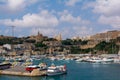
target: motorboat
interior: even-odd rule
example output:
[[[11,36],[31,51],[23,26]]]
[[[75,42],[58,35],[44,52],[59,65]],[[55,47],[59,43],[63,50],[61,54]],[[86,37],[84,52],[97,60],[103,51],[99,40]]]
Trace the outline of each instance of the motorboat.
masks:
[[[114,59],[112,58],[103,58],[103,62],[114,62]]]
[[[115,60],[111,58],[92,58],[87,60],[89,62],[98,63],[102,63],[107,62],[105,63],[109,62],[113,62]]]
[[[95,63],[100,63],[104,61],[101,59],[96,59],[98,58],[94,59],[90,59],[87,61]]]
[[[59,75],[67,73],[66,65],[55,66],[53,63],[49,68],[48,66],[47,74],[48,76],[52,76]]]
[[[78,62],[82,62],[83,60],[84,59],[80,58],[74,61]]]
[[[45,63],[41,63],[37,66],[39,66],[39,70],[47,70],[47,64]]]

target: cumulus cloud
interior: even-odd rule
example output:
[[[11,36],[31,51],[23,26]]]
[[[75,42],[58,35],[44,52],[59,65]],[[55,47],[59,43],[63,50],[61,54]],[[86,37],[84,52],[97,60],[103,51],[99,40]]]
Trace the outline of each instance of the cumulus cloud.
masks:
[[[120,0],[96,0],[95,4],[96,3],[96,5],[95,5],[93,10],[96,14],[97,13],[101,14],[98,20],[99,23],[111,26],[114,28],[120,28]]]
[[[74,6],[76,3],[82,1],[80,0],[68,0],[64,3],[68,6]]]
[[[100,16],[99,20],[98,21],[103,24],[110,25],[114,28],[120,28],[120,16],[114,16],[108,17],[104,16]]]
[[[90,32],[89,30],[90,30],[89,28],[87,29],[88,24],[90,24],[90,21],[82,19],[80,16],[76,16],[72,15],[69,11],[65,10],[62,12],[57,13],[56,11],[49,11],[48,13],[48,10],[41,10],[41,12],[39,13],[34,13],[30,14],[30,13],[25,14],[22,18],[16,19],[2,19],[0,20],[0,24],[6,26],[16,26],[15,30],[16,29],[19,29],[14,31],[21,33],[20,32],[26,31],[24,30],[28,30],[27,33],[27,34],[31,35],[32,34],[37,34],[38,30],[39,31],[43,34],[48,36],[52,36],[52,38],[55,34],[59,34],[61,33],[64,38],[67,37],[73,37],[75,35],[81,35],[81,33],[85,33],[86,34]],[[83,26],[86,26],[86,28],[81,27]],[[18,31],[19,30],[21,31]]]
[[[120,28],[120,0],[97,0],[93,2],[87,4],[87,7],[85,5],[84,9],[85,8],[92,7],[94,9],[92,11],[95,13],[100,15],[98,19],[98,22],[105,25],[111,26],[113,28]]]
[[[120,0],[96,0],[93,11],[96,13],[100,13],[108,16],[109,15],[120,15]]]
[[[92,30],[92,28],[89,28],[88,25],[92,23],[88,20],[82,19],[81,16],[75,16],[71,14],[68,10],[65,10],[59,14],[61,15],[60,18],[60,22],[66,24],[66,28],[62,30],[64,32],[61,34],[66,35],[68,36],[66,37],[80,36],[87,36],[89,33],[90,35],[90,33]],[[68,28],[67,26],[68,23]]]
[[[37,2],[37,0],[2,0],[2,2],[1,0],[2,4],[0,4],[0,10],[2,11],[15,12],[23,10],[28,6],[32,4]]]
[[[84,20],[82,20],[81,17],[77,16],[79,17],[75,17],[70,14],[66,15],[61,16],[60,21],[65,22],[67,22],[75,24],[88,24],[89,22],[90,21]]]
[[[93,33],[91,33],[93,30],[93,28],[85,26],[75,26],[74,25],[73,30],[75,30],[75,33],[76,35],[87,36]]]
[[[79,16],[75,17],[67,11],[65,11],[67,10],[63,11],[63,13],[61,13],[60,21],[63,22],[67,22],[71,24],[71,23],[76,25],[79,24],[87,24],[91,23],[87,20],[80,19],[82,18]]]
[[[65,10],[59,14],[62,15],[60,17],[60,21],[61,25],[63,22],[65,24],[65,28],[62,30],[62,34],[65,35],[67,35],[67,37],[72,37],[76,35],[77,36],[87,36],[85,35],[90,34],[88,33],[92,31],[92,28],[87,27],[92,23],[90,21],[82,19],[81,16],[76,16],[72,15],[69,11]]]
[[[55,18],[57,17],[53,15],[46,10],[41,11],[39,14],[31,14],[29,13],[23,16],[22,19],[17,19],[13,20],[9,19],[0,20],[0,23],[4,25],[11,26],[9,25],[13,25],[17,27],[24,27],[22,28],[27,27],[53,27],[57,26],[59,22],[57,18]]]
[[[21,8],[25,7],[25,0],[8,0],[7,4],[8,8],[12,9],[10,10],[15,10],[19,8],[17,7],[21,7]]]

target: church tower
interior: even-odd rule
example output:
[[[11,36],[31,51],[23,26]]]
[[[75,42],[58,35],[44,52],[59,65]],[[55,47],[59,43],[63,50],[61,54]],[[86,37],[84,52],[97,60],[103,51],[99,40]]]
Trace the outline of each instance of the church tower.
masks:
[[[59,41],[63,40],[62,39],[62,35],[60,34],[56,36],[55,35],[55,39]]]

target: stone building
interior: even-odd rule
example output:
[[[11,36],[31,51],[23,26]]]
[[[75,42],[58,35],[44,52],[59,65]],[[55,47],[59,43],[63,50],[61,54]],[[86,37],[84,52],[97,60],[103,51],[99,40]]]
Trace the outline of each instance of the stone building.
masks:
[[[55,38],[56,40],[61,41],[62,39],[62,37],[60,33],[59,35],[55,36]]]
[[[81,45],[80,48],[83,49],[91,48],[95,47],[98,43],[104,41],[108,42],[112,39],[118,39],[120,36],[120,31],[114,30],[115,31],[110,31],[103,33],[99,33],[90,37],[91,38],[87,40],[89,40],[87,44],[85,45]],[[118,42],[120,45],[120,40]]]
[[[91,35],[90,40],[101,42],[102,41],[109,41],[111,39],[115,39],[120,36],[120,31],[114,30],[113,31],[109,31],[104,33],[100,33],[92,36]]]
[[[29,40],[36,40],[34,41],[39,42],[43,40],[49,38],[47,36],[43,36],[39,31],[37,35],[29,36],[30,37]]]

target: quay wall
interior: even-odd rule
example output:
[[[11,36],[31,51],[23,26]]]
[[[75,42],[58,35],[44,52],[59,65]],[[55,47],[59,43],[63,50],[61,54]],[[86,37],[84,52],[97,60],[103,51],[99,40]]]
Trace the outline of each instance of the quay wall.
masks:
[[[23,72],[11,71],[4,70],[0,70],[0,74],[5,75],[11,75],[24,76],[32,76],[30,77],[35,76],[42,76],[46,75],[46,71],[40,71],[39,69],[35,69],[31,72]]]

